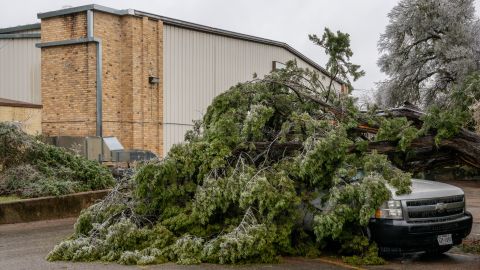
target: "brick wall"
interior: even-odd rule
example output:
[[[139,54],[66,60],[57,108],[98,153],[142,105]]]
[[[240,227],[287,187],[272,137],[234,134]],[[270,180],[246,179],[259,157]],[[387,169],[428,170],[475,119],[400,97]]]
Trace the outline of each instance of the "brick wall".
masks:
[[[41,115],[42,109],[40,108],[18,107],[14,106],[2,105],[0,103],[0,122],[21,122],[21,127],[23,131],[29,134],[36,135],[41,134]]]
[[[146,149],[161,155],[163,148],[163,133],[162,129],[163,111],[163,23],[145,17],[121,16],[94,11],[94,36],[102,40],[103,82],[103,136],[117,136],[125,148]],[[42,126],[44,134],[48,136],[60,135],[87,136],[95,135],[96,103],[96,58],[95,43],[42,48],[42,73],[41,84],[44,109]],[[42,42],[73,39],[86,36],[86,14],[84,12],[71,15],[42,19]],[[149,84],[148,76],[160,77],[161,84]]]
[[[85,38],[87,34],[86,27],[87,23],[86,18],[86,12],[77,13],[43,19],[42,18],[41,25],[41,38],[42,42],[58,41],[63,40],[73,39],[80,38]]]
[[[95,119],[96,115],[95,106],[95,44],[79,44],[75,45],[42,48],[41,57],[41,81],[42,101],[44,109],[42,113],[42,132],[48,136],[66,135],[77,136],[95,135]],[[42,20],[42,42],[47,42],[65,40],[86,37],[86,13],[81,13],[66,15]]]

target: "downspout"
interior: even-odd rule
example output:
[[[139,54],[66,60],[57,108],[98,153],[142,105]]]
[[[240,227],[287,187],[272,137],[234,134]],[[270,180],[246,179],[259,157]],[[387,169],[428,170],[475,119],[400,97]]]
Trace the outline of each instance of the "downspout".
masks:
[[[96,39],[93,35],[94,25],[93,10],[87,10],[87,39],[92,41],[92,42],[96,43],[96,113],[96,136],[101,137],[103,136],[103,122],[102,93],[102,43],[100,39]]]
[[[91,40],[97,44],[96,49],[97,53],[96,70],[96,81],[97,79],[96,88],[96,103],[97,113],[96,136],[101,137],[103,136],[103,120],[102,116],[103,112],[102,103],[102,40],[96,39],[93,35],[93,10],[89,9],[87,12],[87,39]]]
[[[102,43],[101,39],[94,37],[93,32],[94,23],[93,22],[93,11],[94,10],[90,9],[86,11],[87,13],[87,37],[85,38],[73,39],[69,40],[57,41],[37,43],[35,47],[41,48],[45,48],[49,47],[70,45],[90,43],[96,43],[96,109],[96,136],[101,137],[103,136],[103,132],[102,115],[103,111],[102,106]]]

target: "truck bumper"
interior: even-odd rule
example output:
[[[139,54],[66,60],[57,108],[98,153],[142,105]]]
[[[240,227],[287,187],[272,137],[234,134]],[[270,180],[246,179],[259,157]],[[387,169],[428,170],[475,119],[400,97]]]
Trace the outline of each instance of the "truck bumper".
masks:
[[[437,235],[452,234],[453,245],[457,245],[461,243],[464,238],[469,235],[472,227],[472,216],[469,212],[465,212],[464,216],[456,219],[442,222],[424,223],[409,223],[403,220],[371,219],[369,225],[370,236],[372,240],[376,242],[382,252],[413,252],[424,251],[439,247]]]

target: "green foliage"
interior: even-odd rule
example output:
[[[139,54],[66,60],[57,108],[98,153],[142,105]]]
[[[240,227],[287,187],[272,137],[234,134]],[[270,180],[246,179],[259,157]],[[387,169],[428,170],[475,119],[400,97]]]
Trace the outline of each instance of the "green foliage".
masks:
[[[437,106],[433,106],[429,109],[429,113],[425,115],[422,119],[424,122],[422,129],[426,131],[427,130],[435,130],[435,143],[438,145],[442,139],[447,139],[452,137],[460,132],[460,130],[468,125],[471,116],[470,112],[459,108],[455,108],[451,110],[443,110]]]
[[[361,229],[367,225],[369,220],[374,214],[375,210],[390,197],[391,193],[387,186],[395,188],[397,193],[404,193],[409,192],[410,182],[410,175],[399,170],[390,165],[385,156],[373,153],[367,154],[362,157],[350,157],[345,160],[342,167],[336,171],[333,181],[337,184],[329,190],[329,204],[327,210],[314,218],[315,223],[314,230],[318,240],[330,238],[350,241],[349,237],[354,233],[361,233]]]
[[[333,130],[328,133],[326,137],[318,139],[314,144],[313,149],[307,153],[300,163],[301,173],[302,178],[308,181],[311,186],[323,189],[329,188],[332,186],[333,176],[335,174],[336,170],[343,162],[347,154],[348,147],[352,145],[352,142],[347,138],[345,129],[340,128],[337,130]]]
[[[386,118],[382,119],[381,124],[376,136],[376,141],[398,141],[398,146],[400,150],[405,151],[407,150],[413,140],[417,138],[419,134],[419,130],[414,126],[411,121],[404,117],[400,117],[396,118]]]
[[[354,55],[350,47],[350,35],[339,31],[336,34],[326,27],[321,39],[316,34],[309,35],[309,39],[315,44],[325,49],[325,53],[329,56],[329,60],[326,65],[327,69],[333,77],[337,77],[346,82],[351,91],[353,88],[349,79],[349,76],[353,77],[354,81],[365,75],[364,71],[360,69],[360,66],[350,62],[350,58]]]
[[[353,265],[381,265],[386,263],[386,261],[382,258],[378,256],[378,250],[377,246],[373,243],[368,245],[368,241],[364,238],[359,245],[364,247],[367,249],[363,251],[361,256],[356,255],[348,256],[344,256],[343,259],[344,262]],[[357,244],[358,240],[351,243],[353,244]]]
[[[173,247],[173,251],[176,255],[177,259],[177,263],[182,264],[197,264],[201,262],[202,253],[203,245],[204,240],[200,238],[191,236],[189,235],[185,235],[176,241]]]
[[[273,115],[274,109],[263,105],[254,105],[248,113],[244,121],[244,125],[243,125],[241,134],[244,136],[243,140],[246,141],[251,140],[256,141],[260,141],[265,138],[263,138],[264,132],[263,128]]]
[[[87,160],[80,156],[75,155],[61,148],[46,144],[36,138],[25,133],[15,125],[11,123],[2,122],[0,125],[0,195],[16,195],[23,197],[55,196],[84,191],[102,189],[113,186],[114,180],[108,169],[100,165],[96,162]]]
[[[480,95],[480,72],[474,72],[466,77],[464,81],[452,87],[449,94],[437,105],[429,106],[428,113],[422,118],[423,122],[422,133],[434,132],[435,136],[435,141],[438,146],[442,139],[448,139],[459,133],[462,128],[473,130],[478,129],[479,119],[480,119],[478,110]]]
[[[224,264],[229,263],[262,262],[273,262],[277,260],[274,245],[276,235],[275,230],[275,226],[268,226],[265,224],[259,224],[256,219],[250,207],[246,212],[240,224],[230,232],[212,240],[205,244],[204,251],[204,255],[207,261]]]
[[[157,163],[150,163],[141,167],[135,177],[135,181],[137,185],[135,192],[136,196],[141,199],[137,207],[137,212],[147,215],[160,215],[170,207],[180,206],[184,206],[192,197],[196,187],[195,183],[185,176],[192,173],[186,168],[182,167],[182,161],[177,159],[171,158],[161,164]],[[182,172],[179,168],[186,169]]]
[[[160,224],[140,228],[133,221],[132,217],[128,218],[125,216],[132,211],[128,203],[123,202],[123,207],[116,206],[122,201],[117,198],[113,201],[105,201],[90,207],[82,212],[75,225],[75,233],[72,238],[65,241],[58,245],[48,254],[47,259],[51,261],[60,260],[85,261],[105,260],[106,261],[116,261],[123,264],[143,264],[162,263],[167,261],[172,256],[170,246],[175,243],[176,238],[170,231]],[[114,216],[119,216],[119,218],[115,223],[110,219]],[[97,235],[93,239],[91,235]],[[125,198],[120,195],[121,200]]]
[[[281,255],[316,256],[332,241],[342,246],[341,253],[348,256],[357,256],[366,263],[381,262],[375,254],[376,250],[363,236],[362,232],[377,207],[390,197],[391,192],[409,193],[410,175],[393,167],[386,157],[354,146],[365,144],[355,131],[357,111],[348,97],[334,97],[330,102],[341,107],[344,114],[340,117],[326,110],[322,103],[326,95],[320,88],[313,91],[305,86],[319,87],[318,74],[298,68],[294,62],[289,62],[287,68],[272,73],[261,80],[237,85],[214,99],[203,119],[186,137],[187,142],[174,146],[163,160],[142,164],[132,178],[120,183],[106,199],[82,212],[75,226],[75,234],[69,239],[57,245],[48,256],[48,260],[93,260],[114,261],[125,264],[146,264],[170,261],[182,264],[212,263],[233,264],[259,262],[276,262]],[[311,201],[321,199],[321,206],[314,206]],[[297,145],[294,149],[287,148],[290,144]],[[314,215],[314,221],[305,219]]]

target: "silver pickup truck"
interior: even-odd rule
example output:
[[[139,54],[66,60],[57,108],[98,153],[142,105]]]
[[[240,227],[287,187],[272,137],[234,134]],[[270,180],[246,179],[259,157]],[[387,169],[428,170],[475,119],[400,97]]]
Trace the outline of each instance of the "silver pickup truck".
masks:
[[[445,183],[416,179],[412,179],[412,193],[404,195],[395,196],[395,190],[391,189],[393,195],[390,200],[386,202],[376,211],[375,216],[371,218],[368,228],[368,234],[371,240],[376,242],[382,254],[397,254],[422,251],[432,254],[439,254],[448,251],[452,246],[460,244],[465,237],[469,235],[472,227],[472,215],[465,210],[465,197],[462,189]]]

